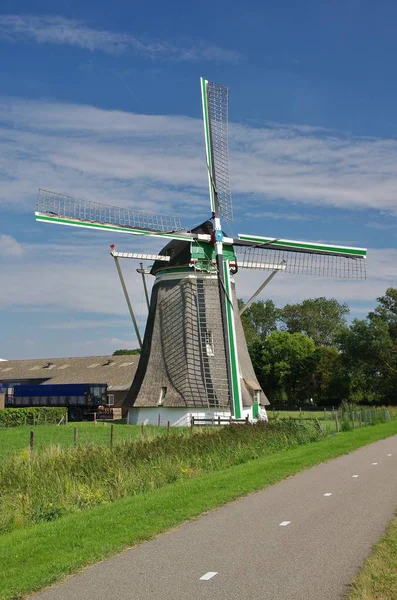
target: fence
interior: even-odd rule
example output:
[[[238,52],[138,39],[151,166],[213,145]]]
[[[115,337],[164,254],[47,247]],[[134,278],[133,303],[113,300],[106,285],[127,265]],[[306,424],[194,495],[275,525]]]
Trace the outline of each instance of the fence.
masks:
[[[330,433],[332,432],[349,431],[354,429],[389,421],[391,418],[388,408],[373,408],[371,409],[345,410],[323,409],[323,411],[294,411],[293,416],[289,413],[269,411],[270,419],[279,418],[295,418],[300,420],[317,422],[323,431]]]

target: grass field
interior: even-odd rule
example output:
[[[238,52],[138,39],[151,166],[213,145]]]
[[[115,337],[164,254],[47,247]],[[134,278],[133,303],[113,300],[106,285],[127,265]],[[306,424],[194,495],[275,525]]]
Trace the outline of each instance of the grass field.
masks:
[[[78,423],[68,423],[67,425],[27,426],[0,428],[0,455],[11,454],[21,452],[29,447],[29,443],[30,431],[34,430],[35,434],[35,449],[39,450],[45,446],[52,445],[56,445],[62,447],[74,446],[74,430],[77,426],[78,434],[78,444],[89,444],[110,445],[110,424],[105,422],[98,422],[96,425],[91,422],[80,422]],[[120,423],[114,423],[114,445],[118,444],[122,442],[130,441],[142,436],[141,427],[133,425],[128,425]],[[144,429],[144,436],[150,436],[167,433],[167,427],[147,426]]]
[[[397,420],[345,433],[305,445],[275,453],[243,464],[181,481],[132,497],[123,498],[107,505],[97,506],[88,510],[67,515],[52,522],[41,523],[0,536],[0,600],[16,600],[23,595],[48,585],[87,564],[101,560],[122,549],[148,539],[204,512],[251,492],[273,484],[282,479],[314,465],[338,456],[375,441],[397,433]]]
[[[123,497],[137,495],[173,482],[222,469],[273,453],[277,451],[320,439],[324,436],[312,422],[301,422],[291,420],[266,424],[209,428],[177,429],[168,435],[144,435],[133,441],[120,444],[112,449],[102,444],[89,444],[73,447],[45,446],[31,457],[28,451],[3,456],[0,466],[0,535],[40,522],[53,521],[67,514],[88,509],[100,504],[109,504]]]
[[[371,555],[367,559],[361,572],[353,582],[347,600],[397,600],[397,517],[395,517],[389,526],[386,534],[382,540],[376,544]]]
[[[74,430],[77,426],[79,445],[92,443],[102,445],[110,445],[110,423],[102,422],[95,424],[91,422],[81,422],[79,423],[70,423],[66,425],[26,426],[7,428],[0,428],[0,455],[12,454],[21,452],[29,447],[29,438],[31,429],[35,431],[35,447],[37,451],[48,445],[56,445],[62,447],[74,446]],[[317,419],[326,433],[335,433],[337,428],[332,410],[322,411],[278,411],[268,410],[269,420],[295,418],[295,419],[310,420]],[[128,425],[118,422],[114,422],[114,445],[142,437],[142,431],[140,426]],[[167,433],[167,427],[144,426],[144,436],[152,436]],[[397,418],[397,407],[387,408],[394,418]],[[179,432],[185,428],[178,428]]]

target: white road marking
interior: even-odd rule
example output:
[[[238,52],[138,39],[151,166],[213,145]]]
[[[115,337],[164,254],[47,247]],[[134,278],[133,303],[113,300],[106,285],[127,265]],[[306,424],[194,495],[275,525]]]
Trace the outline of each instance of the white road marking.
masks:
[[[372,465],[376,466],[378,463],[377,462],[373,462]]]
[[[292,522],[288,521],[284,521],[280,523],[279,526],[287,526]]]
[[[331,496],[333,494],[331,493],[325,493],[324,496],[327,497]]]
[[[387,454],[388,457],[391,457],[393,455],[391,454]]]
[[[212,578],[219,573],[217,572],[208,572],[199,578],[201,579],[199,580],[208,580]]]
[[[360,476],[358,475],[352,475],[353,478],[357,478]]]

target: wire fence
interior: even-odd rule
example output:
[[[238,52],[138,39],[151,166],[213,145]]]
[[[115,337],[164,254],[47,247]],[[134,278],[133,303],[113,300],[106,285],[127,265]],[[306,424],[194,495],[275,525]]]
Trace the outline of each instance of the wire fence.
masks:
[[[344,431],[349,431],[367,426],[386,422],[392,419],[390,412],[386,407],[373,408],[350,410],[334,409],[327,409],[312,411],[269,411],[269,420],[294,418],[299,420],[316,422],[324,433],[338,433]]]

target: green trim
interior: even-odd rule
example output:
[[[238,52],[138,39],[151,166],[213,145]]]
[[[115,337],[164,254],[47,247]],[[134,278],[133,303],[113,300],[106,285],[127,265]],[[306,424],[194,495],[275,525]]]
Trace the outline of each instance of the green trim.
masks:
[[[201,77],[201,87],[202,101],[203,115],[205,138],[206,151],[207,163],[209,186],[210,196],[210,203],[211,211],[215,213],[215,199],[212,180],[213,165],[211,147],[211,136],[209,120],[208,99],[207,95],[208,85],[208,81]]]
[[[252,411],[253,418],[258,418],[259,414],[259,406],[257,402],[255,401],[254,400]]]
[[[367,253],[366,249],[350,247],[337,246],[317,244],[316,243],[304,242],[257,236],[246,234],[238,234],[238,240],[262,243],[268,243],[273,246],[280,246],[288,248],[293,248],[319,251],[327,253],[346,255],[361,258],[365,258]]]
[[[192,268],[190,267],[170,267],[169,269],[165,268],[156,272],[156,278],[163,275],[177,273],[185,273],[192,274]]]
[[[55,217],[38,214],[36,214],[36,220],[40,222],[47,222],[66,225],[70,226],[83,227],[108,231],[111,231],[119,233],[125,233],[137,235],[147,235],[157,237],[172,239],[179,239],[189,241],[193,241],[194,238],[186,234],[186,235],[175,233],[154,232],[149,230],[139,229],[135,229],[127,227],[121,227],[116,225],[95,223],[77,219],[73,219],[58,217],[60,216]]]
[[[232,292],[230,280],[229,260],[223,260],[224,266],[224,281],[227,294],[226,301],[227,323],[229,338],[229,351],[232,384],[231,397],[234,409],[234,418],[241,419],[242,413],[239,374],[238,356],[236,344],[236,336],[234,322],[234,313],[232,303],[231,305]]]

